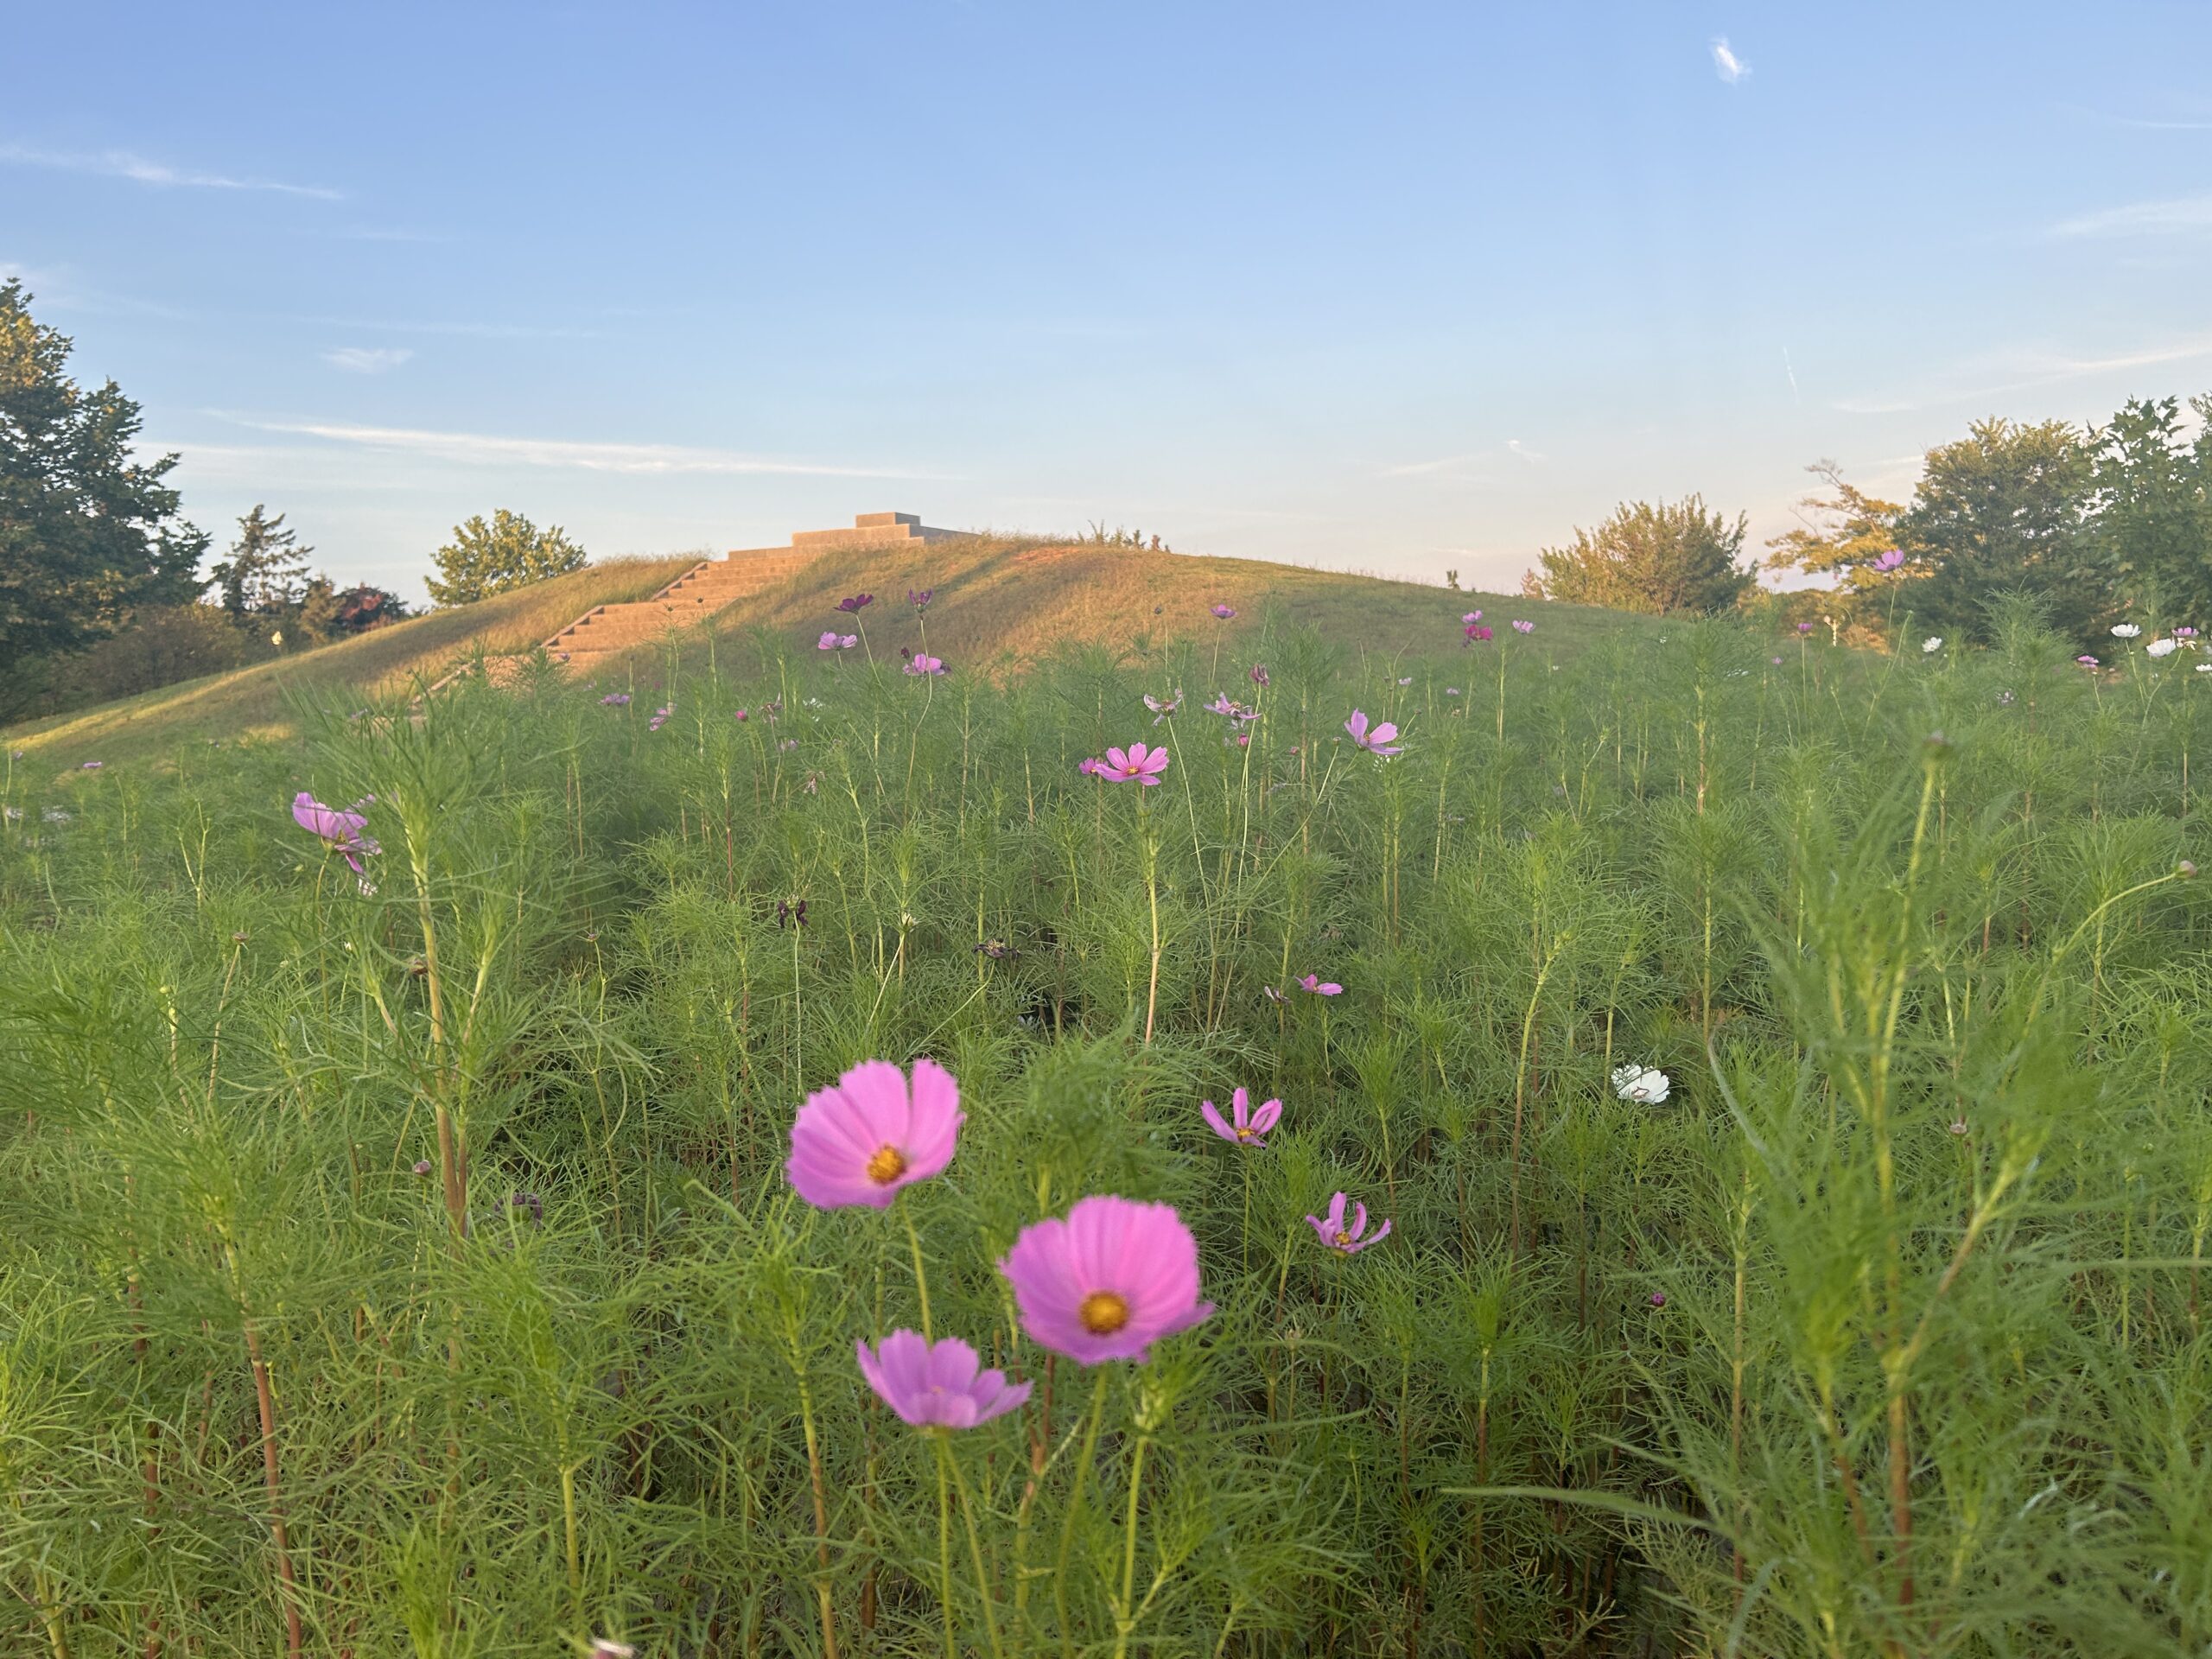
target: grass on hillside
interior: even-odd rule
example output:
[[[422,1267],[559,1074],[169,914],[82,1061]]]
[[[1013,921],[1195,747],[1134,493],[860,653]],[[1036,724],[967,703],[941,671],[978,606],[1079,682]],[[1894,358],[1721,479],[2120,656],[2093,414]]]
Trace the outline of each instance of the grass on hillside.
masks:
[[[594,606],[647,597],[698,561],[696,555],[613,560],[467,606],[438,611],[346,640],[227,672],[160,688],[133,697],[25,724],[6,733],[8,746],[26,751],[25,766],[67,770],[92,760],[143,756],[195,740],[278,739],[296,734],[295,698],[337,696],[343,687],[367,697],[389,696],[420,678],[434,679],[480,649],[491,655],[528,650]]]
[[[2198,649],[2131,642],[2096,674],[2017,613],[1996,649],[1879,658],[1712,622],[1623,632],[1560,656],[1551,631],[1389,664],[1314,631],[1196,615],[1154,657],[1069,647],[1018,675],[913,677],[771,634],[771,654],[675,655],[662,716],[540,673],[442,695],[420,722],[316,715],[297,742],[232,744],[0,788],[0,1653],[538,1659],[607,1637],[655,1659],[800,1655],[1390,1659],[2152,1659],[2212,1649],[2212,1350],[2202,1279],[2212,1235],[2212,893],[2196,880]],[[1170,1205],[1196,1241],[1198,1285],[1085,1268],[1083,1320],[1204,1296],[1212,1313],[1147,1355],[1090,1367],[1018,1304],[998,1266],[1024,1230],[1101,1194]],[[951,1161],[883,1208],[813,1209],[786,1175],[800,1104],[865,1058],[949,1069],[966,1116]],[[903,1327],[962,1338],[1033,1390],[1008,1415],[941,1439],[908,1429],[863,1382],[854,1345]],[[287,810],[297,790],[360,808],[381,848],[358,874]],[[1167,747],[1160,786],[1099,779],[1077,764],[1137,742]],[[1281,1101],[1264,1146],[1218,1136],[1199,1110]],[[1357,1254],[1324,1218],[1342,1193],[1391,1231]],[[931,610],[932,646],[989,588]]]

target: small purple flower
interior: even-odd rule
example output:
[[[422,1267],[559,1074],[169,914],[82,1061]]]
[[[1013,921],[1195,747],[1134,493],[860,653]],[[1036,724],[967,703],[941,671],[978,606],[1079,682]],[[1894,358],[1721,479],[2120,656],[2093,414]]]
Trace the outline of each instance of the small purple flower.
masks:
[[[796,750],[798,746],[798,739],[791,738],[779,741],[776,746],[778,752],[784,753]]]
[[[1655,1308],[1662,1308],[1667,1306],[1668,1299],[1664,1292],[1656,1290],[1650,1294],[1648,1300],[1650,1306]]]
[[[1255,664],[1249,671],[1249,677],[1253,683],[1262,688],[1268,686],[1271,683],[1268,671],[1264,664]]]
[[[2184,626],[2173,627],[2171,633],[2177,639],[2190,639],[2197,637],[2198,631],[2192,626]]]
[[[1326,997],[1332,997],[1342,994],[1344,988],[1340,983],[1319,981],[1317,975],[1309,973],[1297,982],[1300,988],[1312,994]]]
[[[364,871],[359,855],[380,854],[380,844],[365,834],[365,817],[356,811],[341,810],[325,805],[304,791],[296,795],[292,810],[296,823],[319,837],[328,849],[338,850],[358,876]]]
[[[1532,622],[1517,619],[1512,620],[1511,626],[1515,631],[1524,635],[1533,633],[1535,625]]]
[[[909,588],[906,592],[906,599],[918,613],[925,612],[934,596],[933,589],[915,590]]]
[[[1893,548],[1881,554],[1872,562],[1872,568],[1878,573],[1887,573],[1896,570],[1904,563],[1905,556],[1901,550]]]
[[[1402,746],[1395,745],[1394,740],[1398,736],[1398,728],[1393,722],[1383,721],[1374,724],[1370,731],[1369,718],[1363,712],[1356,709],[1344,727],[1356,746],[1382,759],[1401,753]]]
[[[601,706],[614,707],[626,707],[632,701],[631,696],[626,693],[615,692],[603,696],[599,700]]]
[[[927,654],[918,654],[906,663],[903,671],[911,676],[921,677],[943,676],[947,671],[942,659]]]
[[[2082,654],[2074,660],[2078,664],[2091,668],[2099,666],[2098,659],[2094,656],[2088,654]]]
[[[829,652],[839,649],[839,636],[835,630],[827,630],[820,634],[817,642],[817,651]]]
[[[1179,690],[1166,698],[1155,697],[1149,694],[1143,695],[1142,700],[1146,707],[1155,714],[1155,718],[1153,723],[1156,726],[1176,713],[1179,708],[1183,693]]]
[[[98,760],[92,760],[83,762],[80,769],[87,771],[99,770],[104,767],[104,761]]]
[[[1808,634],[1813,632],[1815,626],[1811,621],[1801,621],[1796,624],[1796,630],[1801,636]]]
[[[742,706],[734,710],[734,718],[737,721],[741,723],[748,721],[749,718],[748,711]]]
[[[1489,642],[1494,636],[1494,631],[1486,625],[1477,623],[1469,623],[1465,629],[1465,641],[1469,644]]]
[[[649,721],[649,731],[657,732],[672,715],[673,705],[671,703],[658,708]]]
[[[1262,988],[1263,995],[1271,1001],[1279,1005],[1287,1004],[1288,1000],[1283,993],[1271,985],[1263,985]]]
[[[855,614],[874,601],[874,594],[864,592],[842,600],[836,608],[842,613]]]
[[[1484,614],[1483,610],[1478,609],[1463,614],[1463,624],[1471,625],[1479,622],[1482,619]]]
[[[1086,757],[1079,762],[1078,768],[1079,773],[1085,776],[1104,777],[1106,769],[1103,761],[1095,757]]]
[[[1363,1203],[1351,1203],[1352,1214],[1347,1217],[1348,1195],[1341,1191],[1335,1193],[1325,1217],[1306,1217],[1324,1245],[1349,1257],[1389,1236],[1394,1224],[1386,1219],[1372,1235],[1366,1233],[1369,1213]]]
[[[1236,1145],[1265,1147],[1265,1135],[1274,1128],[1281,1115],[1284,1103],[1279,1099],[1269,1099],[1255,1110],[1250,1106],[1248,1090],[1240,1085],[1233,1090],[1231,1116],[1227,1121],[1210,1099],[1201,1102],[1201,1116],[1217,1136]]]
[[[433,1166],[429,1160],[420,1160],[412,1166],[412,1173],[418,1177],[426,1177],[431,1173]]]
[[[982,1368],[976,1349],[956,1337],[931,1342],[910,1329],[893,1331],[872,1351],[864,1340],[856,1344],[856,1362],[869,1387],[903,1422],[918,1428],[967,1430],[1019,1408],[1030,1396],[1033,1383],[1010,1384],[1001,1370]]]
[[[1236,609],[1224,603],[1216,603],[1211,608],[1211,613],[1217,619],[1224,621],[1234,618],[1236,614]]]

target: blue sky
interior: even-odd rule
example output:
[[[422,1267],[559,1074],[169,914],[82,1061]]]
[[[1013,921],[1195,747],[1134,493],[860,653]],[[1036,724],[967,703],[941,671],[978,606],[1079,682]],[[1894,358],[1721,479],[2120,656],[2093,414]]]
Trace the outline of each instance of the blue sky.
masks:
[[[2128,397],[2212,389],[2212,7],[2197,4],[1867,6],[989,4],[14,8],[9,99],[0,108],[0,271],[27,278],[40,316],[75,336],[79,378],[114,377],[145,405],[148,441],[181,452],[188,513],[222,540],[255,500],[287,512],[334,573],[419,592],[429,553],[457,518],[504,505],[563,525],[595,554],[754,545],[891,507],[949,525],[1075,531],[1098,518],[1162,532],[1176,547],[1497,587],[1619,499],[1695,492],[1776,534],[1819,457],[1877,490],[1909,491],[1918,454],[1982,414],[2101,419]]]

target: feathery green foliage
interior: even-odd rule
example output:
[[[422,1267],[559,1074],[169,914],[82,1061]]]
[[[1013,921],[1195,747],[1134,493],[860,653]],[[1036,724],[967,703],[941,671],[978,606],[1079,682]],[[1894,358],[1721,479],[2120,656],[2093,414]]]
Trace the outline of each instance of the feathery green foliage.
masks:
[[[232,741],[53,782],[9,773],[0,871],[0,1649],[10,1653],[546,1655],[602,1635],[655,1654],[1692,1655],[2164,1656],[2212,1643],[2212,1369],[2200,1273],[2212,1220],[2207,899],[2178,874],[2194,820],[2195,652],[2088,675],[2015,607],[1988,651],[1875,659],[1701,620],[1611,637],[1555,663],[1542,627],[1446,659],[1385,665],[1266,622],[1131,659],[1074,650],[1005,683],[726,650],[611,708],[551,673],[318,717],[305,741]],[[997,1262],[1020,1227],[1097,1191],[1175,1203],[1197,1234],[1212,1318],[1136,1366],[1051,1363],[1022,1336]],[[883,1212],[808,1211],[781,1172],[794,1109],[858,1059],[931,1054],[959,1078],[968,1120],[952,1166]],[[877,1406],[855,1371],[853,1342],[920,1320],[910,1252],[925,1262],[933,1323],[1038,1386],[1027,1408],[938,1447]],[[372,796],[366,891],[286,812],[300,790],[336,804]],[[1264,1151],[1208,1135],[1196,1106],[1241,1084],[1287,1106]],[[1382,1245],[1339,1258],[1305,1224],[1343,1188],[1395,1224]],[[1139,738],[1173,749],[1160,788],[1094,782],[1076,763]],[[1378,762],[1341,736],[1352,708],[1400,725],[1404,754]],[[1249,747],[1198,704],[1217,690],[1259,704]],[[1628,1062],[1668,1073],[1662,1105],[1618,1098],[1611,1073]],[[1156,727],[1138,696],[1193,694]]]

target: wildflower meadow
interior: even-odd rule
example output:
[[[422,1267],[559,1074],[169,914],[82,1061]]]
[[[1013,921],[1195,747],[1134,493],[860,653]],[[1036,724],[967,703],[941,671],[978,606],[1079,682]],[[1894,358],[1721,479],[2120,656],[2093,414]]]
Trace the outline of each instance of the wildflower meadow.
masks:
[[[669,657],[621,688],[573,683],[544,658],[510,684],[296,710],[300,735],[197,736],[158,760],[46,749],[5,763],[0,913],[0,1651],[57,1659],[536,1655],[773,1656],[2172,1656],[2212,1645],[2212,1355],[2199,1282],[2212,1222],[2212,903],[2194,874],[2194,722],[2212,684],[2196,636],[2146,615],[2086,661],[2017,606],[1986,649],[1936,639],[1882,656],[1731,622],[1657,619],[1563,652],[1536,604],[1496,629],[1440,594],[1431,649],[1384,660],[1224,602],[1177,620],[1181,643],[1073,646],[1015,670],[933,657],[914,593],[905,608],[858,594],[805,634]]]

